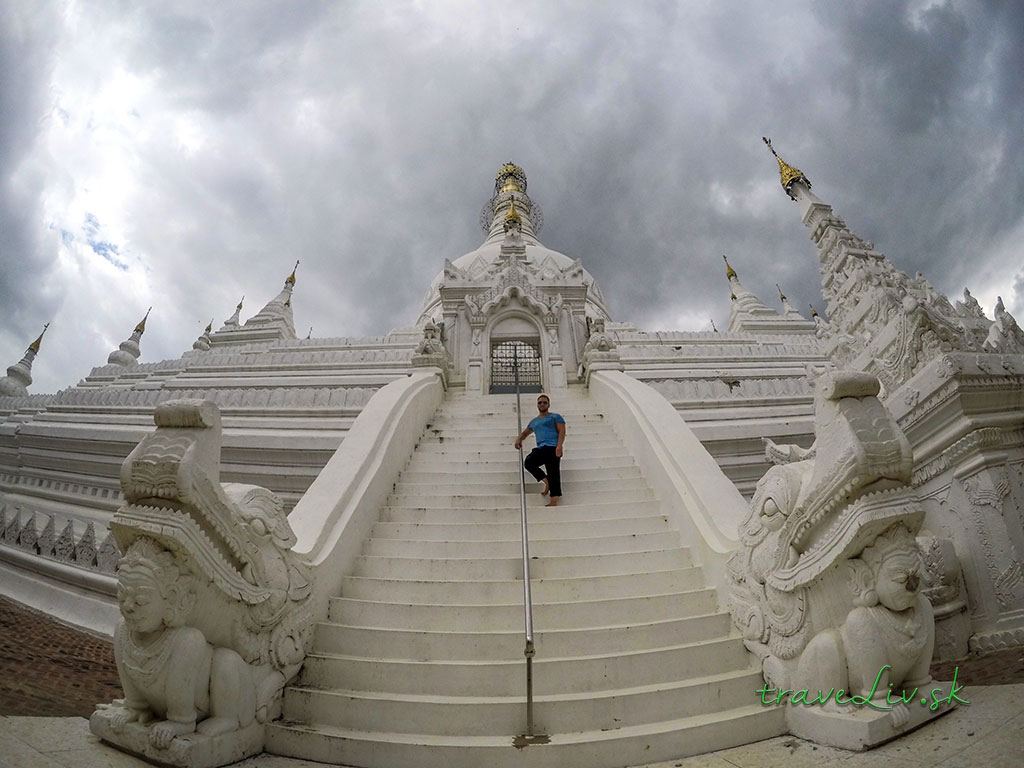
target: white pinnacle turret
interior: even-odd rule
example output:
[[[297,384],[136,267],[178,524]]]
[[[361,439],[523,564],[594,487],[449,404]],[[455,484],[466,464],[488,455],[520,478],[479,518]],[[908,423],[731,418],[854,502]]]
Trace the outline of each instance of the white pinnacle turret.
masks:
[[[107,365],[118,365],[128,367],[136,364],[141,353],[140,340],[146,328],[146,323],[152,307],[150,307],[143,318],[136,326],[131,336],[120,344],[118,349],[113,351],[108,357]]]
[[[224,321],[224,328],[237,327],[239,326],[240,313],[242,309],[245,297],[244,294],[236,306],[234,313],[229,318]]]
[[[32,383],[31,370],[33,361],[38,353],[40,348],[42,339],[49,325],[46,322],[40,335],[29,345],[23,358],[17,363],[7,368],[7,375],[0,380],[0,396],[24,396],[28,395],[27,388]]]

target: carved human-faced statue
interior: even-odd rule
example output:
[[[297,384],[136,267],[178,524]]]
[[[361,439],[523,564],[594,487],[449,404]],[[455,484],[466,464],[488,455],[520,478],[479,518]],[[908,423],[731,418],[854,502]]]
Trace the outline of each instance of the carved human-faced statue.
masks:
[[[920,571],[919,558],[913,553],[897,553],[886,558],[880,566],[876,578],[876,591],[880,604],[893,611],[903,611],[915,604],[920,581]]]
[[[167,603],[149,571],[139,568],[123,571],[119,580],[118,593],[118,602],[126,624],[133,633],[147,635],[163,628],[165,615],[168,611]]]
[[[921,583],[921,575],[923,564],[920,552],[913,537],[905,527],[897,526],[882,534],[860,554],[860,558],[870,569],[873,575],[871,588],[862,593],[860,601],[867,606],[879,604],[892,611],[901,612],[916,605]]]

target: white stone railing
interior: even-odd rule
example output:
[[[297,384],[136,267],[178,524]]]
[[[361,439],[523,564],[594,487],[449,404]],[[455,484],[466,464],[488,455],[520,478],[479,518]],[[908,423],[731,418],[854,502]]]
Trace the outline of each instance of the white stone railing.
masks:
[[[595,371],[590,378],[590,390],[595,400],[634,455],[645,475],[651,482],[685,541],[693,542],[710,585],[716,588],[723,603],[727,592],[726,560],[738,544],[736,533],[748,510],[748,504],[671,404],[652,387],[619,371]]]
[[[378,521],[380,511],[427,424],[443,399],[443,388],[438,369],[422,369],[382,387],[367,404],[353,424],[344,441],[289,515],[289,521],[298,540],[293,550],[314,569],[313,612],[316,617],[326,616],[327,601],[340,593],[343,576],[352,571],[373,526]]]

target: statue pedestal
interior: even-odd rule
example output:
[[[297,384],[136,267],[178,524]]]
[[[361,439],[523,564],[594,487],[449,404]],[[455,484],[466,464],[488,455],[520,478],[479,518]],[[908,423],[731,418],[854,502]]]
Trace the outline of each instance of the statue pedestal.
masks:
[[[855,751],[867,750],[903,735],[953,710],[957,706],[955,702],[948,705],[944,704],[934,711],[922,703],[920,694],[915,700],[906,705],[907,721],[898,725],[893,712],[876,710],[865,707],[845,706],[837,710],[818,706],[786,705],[786,721],[789,731],[795,736],[823,745]],[[944,693],[950,691],[951,683],[931,682],[923,692],[924,697],[934,688],[940,688]]]
[[[549,366],[550,372],[549,389],[565,389],[567,386],[567,379],[563,360],[560,358],[550,359]]]
[[[483,364],[481,360],[472,360],[467,364],[465,390],[467,394],[482,394],[483,380]]]
[[[98,709],[90,718],[90,730],[105,742],[119,749],[135,755],[149,762],[183,768],[215,768],[233,763],[263,752],[265,739],[265,724],[255,721],[246,727],[230,733],[211,737],[196,733],[175,737],[166,749],[155,748],[149,741],[150,729],[137,723],[130,723],[115,731],[109,721],[108,711]]]

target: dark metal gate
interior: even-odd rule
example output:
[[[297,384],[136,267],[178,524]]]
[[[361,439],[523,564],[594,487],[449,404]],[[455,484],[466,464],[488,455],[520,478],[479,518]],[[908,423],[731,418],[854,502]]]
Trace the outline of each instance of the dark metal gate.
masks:
[[[520,391],[526,393],[537,393],[542,392],[541,363],[538,338],[526,340],[520,339],[493,341],[491,349],[491,365],[490,394],[501,394],[514,393],[516,372],[513,364],[518,364],[518,377]]]

